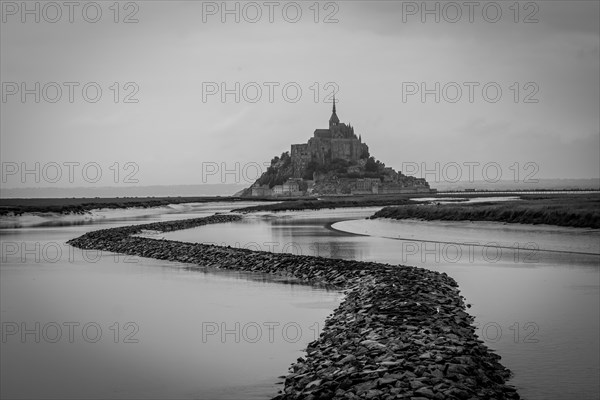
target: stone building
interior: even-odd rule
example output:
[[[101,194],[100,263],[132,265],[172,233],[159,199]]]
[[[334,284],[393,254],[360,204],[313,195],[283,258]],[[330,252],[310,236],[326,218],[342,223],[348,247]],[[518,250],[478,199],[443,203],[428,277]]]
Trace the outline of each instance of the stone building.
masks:
[[[268,185],[260,185],[258,186],[252,186],[251,189],[251,196],[258,197],[265,197],[270,196],[272,195],[272,191],[269,187]]]
[[[351,194],[379,194],[380,179],[372,178],[364,178],[362,179],[355,179],[356,187],[352,189]]]
[[[288,179],[283,185],[283,192],[295,193],[300,191],[300,187],[299,182],[297,179]]]
[[[290,178],[281,185],[275,185],[270,189],[267,185],[256,187],[252,187],[251,195],[254,196],[263,196],[261,195],[280,197],[284,196],[291,197],[301,196],[304,194],[300,189],[300,183],[302,179]]]
[[[309,139],[307,143],[291,145],[291,155],[293,170],[293,176],[297,178],[301,178],[310,161],[314,161],[321,165],[326,164],[336,159],[341,159],[350,162],[358,162],[359,159],[364,158],[368,155],[368,146],[362,142],[362,137],[357,137],[352,126],[341,123],[336,113],[335,97],[333,103],[332,115],[329,120],[329,128],[325,129],[315,129],[313,137]]]

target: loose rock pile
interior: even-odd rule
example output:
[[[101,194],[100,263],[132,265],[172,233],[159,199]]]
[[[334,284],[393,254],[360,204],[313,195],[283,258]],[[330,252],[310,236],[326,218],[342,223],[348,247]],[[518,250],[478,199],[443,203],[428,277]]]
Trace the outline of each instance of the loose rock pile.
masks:
[[[465,312],[465,305],[454,280],[445,274],[412,267],[318,257],[262,252],[227,247],[134,237],[143,230],[170,231],[208,224],[237,221],[243,217],[233,214],[222,214],[203,218],[155,223],[94,231],[67,242],[75,247],[102,250],[145,257],[196,264],[200,266],[267,273],[314,285],[347,290],[347,297],[327,320],[320,338],[308,345],[306,358],[300,358],[291,367],[283,389],[276,399],[504,399],[520,399],[515,388],[504,383],[511,373],[499,363],[500,357],[493,353],[476,338],[472,317]]]

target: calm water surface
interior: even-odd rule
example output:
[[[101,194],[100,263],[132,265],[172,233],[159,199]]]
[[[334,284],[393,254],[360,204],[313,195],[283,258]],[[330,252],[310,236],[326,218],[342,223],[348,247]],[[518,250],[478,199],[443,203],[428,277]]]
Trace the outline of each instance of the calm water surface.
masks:
[[[326,316],[341,302],[341,295],[305,286],[276,283],[261,275],[210,271],[188,271],[183,264],[75,249],[64,243],[90,230],[121,225],[208,215],[241,205],[221,204],[180,207],[175,213],[142,215],[136,211],[130,216],[120,210],[117,219],[109,212],[87,223],[50,219],[49,226],[0,230],[2,242],[2,265],[0,271],[0,317],[2,325],[0,389],[2,398],[138,398],[263,399],[277,395],[279,378],[296,358],[303,356],[306,344],[317,338]]]
[[[246,216],[242,221],[169,233],[163,236],[169,239],[196,242],[206,242],[261,250],[421,266],[446,273],[456,279],[476,321],[479,336],[503,358],[503,363],[515,373],[512,382],[526,399],[600,399],[600,231],[595,230],[489,223],[463,223],[365,220],[379,208],[355,208],[349,209],[254,214]]]

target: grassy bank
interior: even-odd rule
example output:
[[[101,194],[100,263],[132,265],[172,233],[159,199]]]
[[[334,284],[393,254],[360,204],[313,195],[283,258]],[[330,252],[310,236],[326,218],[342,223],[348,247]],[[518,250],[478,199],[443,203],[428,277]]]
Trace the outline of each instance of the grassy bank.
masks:
[[[329,196],[321,198],[299,199],[270,198],[278,203],[260,205],[240,208],[233,211],[246,212],[266,211],[270,212],[308,210],[327,209],[350,207],[389,206],[420,204],[427,201],[420,201],[419,198],[454,198],[456,202],[465,201],[470,198],[516,196],[515,192],[499,193],[478,193],[459,192],[455,193],[429,194],[430,193],[391,195],[369,195],[347,196]],[[541,195],[531,195],[539,197]],[[563,196],[561,193],[557,196]]]
[[[45,198],[23,199],[0,199],[0,215],[7,215],[9,214],[20,215],[24,213],[46,213],[44,212],[65,214],[74,213],[84,213],[93,209],[105,208],[110,209],[121,209],[134,207],[141,208],[145,208],[165,206],[170,204],[216,202],[255,201],[264,201],[265,199],[254,198],[248,199],[229,197],[211,197],[137,197],[115,198]]]
[[[391,207],[386,207],[374,214],[371,218],[414,219],[454,221],[491,221],[512,223],[543,224],[571,227],[592,228],[600,229],[600,194],[577,194],[573,195],[523,195],[520,200],[501,202],[488,202],[469,204],[458,203],[439,205],[410,205]]]
[[[409,196],[397,197],[385,197],[366,196],[362,197],[352,197],[317,199],[304,199],[287,201],[283,201],[279,203],[266,204],[235,209],[234,211],[243,212],[267,211],[271,212],[284,211],[312,210],[340,208],[396,205],[415,204],[419,204],[419,202],[410,200]]]

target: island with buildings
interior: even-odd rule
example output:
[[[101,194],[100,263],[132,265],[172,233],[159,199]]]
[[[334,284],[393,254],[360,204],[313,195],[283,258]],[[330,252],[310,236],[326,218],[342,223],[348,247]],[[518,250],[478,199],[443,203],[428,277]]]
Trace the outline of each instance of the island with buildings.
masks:
[[[273,158],[269,167],[256,181],[252,186],[243,191],[242,197],[291,197],[341,195],[369,195],[392,194],[433,193],[436,189],[431,189],[425,179],[407,176],[377,160],[369,152],[369,147],[362,140],[361,134],[357,137],[351,125],[340,122],[336,112],[336,106],[334,97],[332,114],[329,120],[329,127],[325,129],[317,129],[307,143],[291,145],[291,150]]]

